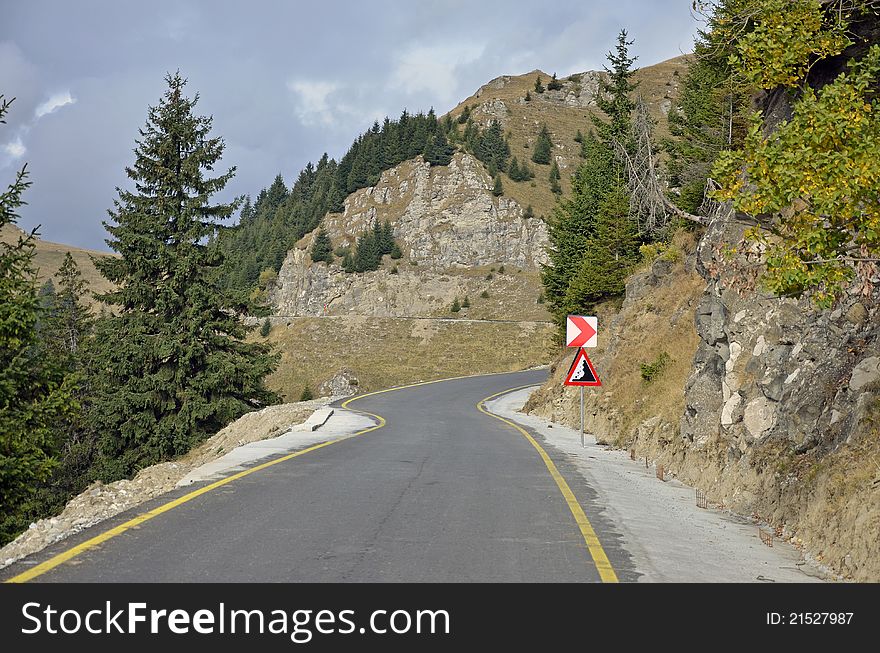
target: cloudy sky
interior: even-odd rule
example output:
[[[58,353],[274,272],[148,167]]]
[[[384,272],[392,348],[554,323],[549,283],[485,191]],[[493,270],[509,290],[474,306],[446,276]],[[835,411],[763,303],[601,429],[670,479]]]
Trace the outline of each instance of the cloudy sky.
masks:
[[[649,65],[690,50],[695,29],[688,0],[550,0],[546,2],[441,0],[301,1],[57,1],[30,0],[4,3],[0,25],[0,93],[17,99],[0,130],[0,187],[5,188],[16,170],[27,161],[33,183],[19,225],[26,229],[39,225],[44,239],[104,250],[102,221],[119,185],[126,185],[123,168],[133,161],[132,147],[149,105],[156,104],[164,89],[164,73],[178,69],[189,79],[189,91],[200,93],[199,112],[214,115],[214,131],[228,142],[223,164],[239,168],[227,195],[255,194],[280,171],[289,183],[308,160],[317,160],[325,150],[338,159],[356,135],[378,118],[433,108],[441,115],[493,77],[540,69],[562,75],[600,68],[618,30],[625,27],[633,38],[639,65]]]

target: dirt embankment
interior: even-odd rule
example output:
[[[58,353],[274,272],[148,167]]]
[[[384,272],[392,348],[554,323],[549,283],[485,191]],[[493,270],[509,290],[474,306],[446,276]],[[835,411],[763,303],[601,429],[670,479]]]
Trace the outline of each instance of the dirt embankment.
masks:
[[[303,422],[317,409],[329,403],[329,397],[316,400],[276,405],[246,414],[184,456],[174,461],[162,463],[141,470],[133,479],[104,484],[96,482],[79,495],[70,500],[59,515],[32,523],[30,528],[0,550],[0,568],[7,566],[58,541],[174,489],[177,483],[193,470],[244,444],[279,436],[291,427]]]
[[[815,311],[806,300],[781,299],[754,292],[739,295],[717,279],[702,276],[695,270],[704,269],[710,248],[680,242],[681,257],[664,255],[630,279],[622,308],[600,313],[600,346],[593,357],[604,386],[587,392],[586,428],[600,441],[647,458],[683,481],[704,491],[711,502],[774,527],[777,535],[800,547],[805,557],[831,569],[842,578],[860,581],[880,581],[880,336],[878,299],[848,295],[834,311]],[[578,395],[561,384],[572,355],[563,352],[548,383],[532,395],[525,412],[573,426],[579,423]],[[711,244],[711,233],[701,239]]]

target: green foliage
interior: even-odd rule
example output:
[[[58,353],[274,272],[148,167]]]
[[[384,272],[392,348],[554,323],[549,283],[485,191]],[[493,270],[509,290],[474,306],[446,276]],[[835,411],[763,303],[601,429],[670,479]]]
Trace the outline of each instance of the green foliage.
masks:
[[[798,295],[810,289],[818,306],[830,306],[854,276],[859,260],[880,255],[880,121],[880,102],[872,90],[880,73],[880,46],[874,44],[862,60],[851,62],[850,69],[817,92],[808,85],[802,89],[800,99],[795,102],[791,119],[780,124],[770,135],[765,133],[760,115],[755,114],[742,150],[722,153],[713,170],[720,183],[719,199],[732,201],[735,209],[756,216],[771,216],[762,229],[752,229],[747,237],[766,248],[764,284],[774,293]]]
[[[579,129],[576,134],[574,138],[574,141],[580,144],[583,143],[584,138],[582,133],[580,129]]]
[[[184,97],[185,80],[177,74],[167,76],[168,89],[158,105],[150,108],[135,151],[135,164],[125,169],[136,190],[119,190],[107,224],[109,246],[120,255],[96,260],[97,268],[116,288],[100,298],[114,310],[96,322],[95,353],[91,375],[95,399],[89,417],[99,438],[99,477],[107,481],[132,473],[141,467],[180,455],[250,409],[277,400],[263,382],[278,361],[266,345],[243,341],[249,330],[239,317],[249,315],[250,305],[233,297],[219,282],[223,259],[216,237],[221,221],[232,214],[237,204],[211,204],[211,196],[222,191],[234,174],[234,168],[216,177],[206,176],[221,159],[225,145],[222,139],[209,135],[213,119],[192,113],[198,100]]]
[[[458,124],[462,124],[463,125],[467,123],[470,119],[471,115],[471,110],[469,105],[465,105],[464,109],[459,116],[457,120]]]
[[[320,228],[316,236],[311,249],[310,255],[313,262],[321,261],[332,264],[334,260],[332,242],[324,228]]]
[[[630,128],[632,111],[635,105],[629,95],[636,87],[631,81],[634,58],[629,56],[626,31],[619,33],[616,51],[608,54],[607,80],[602,83],[598,106],[606,114],[607,122],[594,117],[593,128],[582,140],[582,155],[585,159],[572,177],[572,191],[570,197],[561,197],[548,221],[549,264],[542,266],[542,280],[545,295],[555,322],[562,328],[567,314],[588,313],[599,303],[623,293],[626,276],[638,260],[639,236],[636,222],[629,214],[629,197],[624,181],[626,177],[624,168],[614,153],[614,142],[631,147]]]
[[[461,308],[461,306],[457,297],[454,300],[450,310],[452,313],[456,313],[460,312]]]
[[[487,128],[473,137],[472,151],[477,158],[485,164],[493,176],[498,172],[507,170],[507,163],[510,156],[510,148],[502,132],[500,122],[493,120]]]
[[[534,210],[531,204],[529,204],[525,209],[522,217],[525,219],[530,219],[534,218]]]
[[[480,297],[484,299],[488,299],[490,296],[487,290],[485,290],[481,292]]]
[[[245,295],[256,283],[260,271],[267,267],[278,270],[290,248],[301,238],[315,229],[326,214],[343,212],[345,196],[357,190],[377,183],[382,172],[419,155],[425,155],[431,165],[444,165],[454,149],[448,142],[453,125],[452,121],[438,121],[433,111],[411,115],[405,110],[398,120],[385,119],[381,126],[378,122],[357,138],[338,163],[324,154],[315,167],[310,161],[300,173],[292,187],[288,190],[281,176],[277,176],[270,187],[261,191],[252,203],[249,197],[242,206],[238,226],[225,229],[219,235],[220,247],[228,262],[222,276],[223,286]],[[467,107],[462,115],[471,115]]]
[[[500,176],[496,174],[494,179],[494,183],[492,191],[492,194],[497,197],[503,195],[504,191],[503,190],[502,182]]]
[[[359,273],[376,270],[381,266],[382,257],[387,254],[394,258],[398,259],[402,257],[402,253],[393,236],[393,229],[387,220],[383,223],[375,222],[372,228],[366,230],[357,240],[353,254],[347,254],[343,261],[343,269],[347,272]]]
[[[306,385],[300,395],[299,400],[301,402],[313,400],[314,396],[311,389],[309,385]]]
[[[563,84],[559,81],[557,79],[556,73],[554,73],[551,79],[547,85],[547,90],[558,90],[562,88]]]
[[[549,164],[551,161],[551,157],[553,145],[547,125],[543,124],[537,138],[531,159],[534,163],[541,164]]]
[[[505,273],[505,267],[503,264],[499,266],[498,270],[497,270],[499,274],[501,274]]]
[[[635,222],[629,216],[629,199],[624,189],[617,185],[603,197],[596,215],[595,234],[585,242],[586,253],[579,268],[569,282],[562,304],[565,314],[575,314],[590,313],[598,303],[622,294],[625,289],[625,280],[639,259],[638,252],[639,244]]]
[[[429,137],[423,152],[423,159],[432,166],[445,166],[449,164],[455,151],[455,146],[449,143],[445,133],[439,129],[433,136]]]
[[[742,14],[735,19],[724,20],[717,25],[720,37],[736,44],[729,63],[742,75],[746,82],[759,88],[770,89],[778,86],[793,87],[798,85],[816,60],[839,54],[852,42],[847,34],[847,22],[843,12],[836,10],[828,11],[819,0],[753,0],[749,4],[749,16]]]
[[[562,193],[562,189],[559,183],[561,177],[557,162],[554,160],[552,164],[549,176],[550,187],[552,192],[557,195],[560,195]]]
[[[510,163],[508,171],[508,175],[512,181],[523,182],[534,178],[534,174],[531,168],[525,160],[520,164],[517,157],[513,157]]]
[[[640,371],[643,381],[648,384],[652,382],[658,378],[672,360],[670,356],[666,351],[662,351],[654,361],[650,363],[644,363],[640,364]]]
[[[469,297],[466,295],[463,300],[461,304],[461,308],[470,308],[471,304],[470,305]]]
[[[7,543],[28,525],[39,486],[49,480],[58,463],[57,456],[60,446],[56,424],[71,417],[78,407],[72,394],[75,379],[65,373],[63,366],[43,354],[38,337],[38,323],[44,317],[35,281],[36,272],[33,266],[36,232],[32,232],[11,243],[0,242],[0,506],[0,545]],[[21,196],[30,185],[27,170],[24,166],[0,196],[0,228],[17,223],[19,208],[25,203]],[[0,124],[12,104],[0,95]]]
[[[541,292],[538,296],[537,300],[536,301],[537,304],[544,304],[545,302],[545,296],[543,292]]]
[[[268,337],[271,331],[271,323],[268,317],[267,317],[262,324],[260,330],[260,334],[263,338]]]
[[[524,99],[525,102],[530,102],[532,98],[530,93],[527,89]]]
[[[607,143],[614,141],[627,145],[630,139],[631,115],[636,105],[631,96],[638,86],[630,80],[636,71],[632,67],[637,58],[629,56],[629,47],[634,41],[627,41],[627,32],[622,29],[618,36],[615,51],[606,55],[609,64],[604,67],[607,77],[600,82],[600,91],[596,97],[596,105],[610,120],[606,123],[594,118],[594,125],[601,139]]]
[[[535,92],[539,94],[543,94],[545,91],[545,87],[543,86],[541,76],[540,78],[540,74],[536,79],[534,87]]]

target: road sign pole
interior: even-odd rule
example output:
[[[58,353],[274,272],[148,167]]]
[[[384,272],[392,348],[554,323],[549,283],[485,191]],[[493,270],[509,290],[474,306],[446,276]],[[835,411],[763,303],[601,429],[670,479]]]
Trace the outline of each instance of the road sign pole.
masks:
[[[580,422],[581,438],[582,448],[585,448],[584,420],[584,387],[580,385]]]

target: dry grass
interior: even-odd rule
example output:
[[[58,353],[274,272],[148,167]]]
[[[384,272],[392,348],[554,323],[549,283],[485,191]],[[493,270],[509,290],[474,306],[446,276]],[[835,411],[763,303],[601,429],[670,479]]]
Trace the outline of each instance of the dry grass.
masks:
[[[360,391],[369,391],[414,382],[470,374],[514,371],[549,362],[552,354],[550,324],[479,323],[425,319],[352,317],[292,318],[288,324],[274,327],[267,339],[283,354],[280,369],[269,378],[269,386],[288,400],[296,400],[307,384],[314,392],[321,383],[331,378],[342,368],[351,369],[358,380]]]
[[[37,238],[36,245],[34,264],[37,269],[37,276],[39,284],[53,278],[63,263],[65,253],[70,252],[79,267],[90,293],[88,298],[94,306],[98,304],[91,298],[91,293],[103,293],[112,289],[113,285],[100,274],[92,261],[92,257],[99,257],[110,256],[110,254],[42,240]],[[16,241],[22,232],[14,226],[6,225],[0,232],[0,241],[10,243]]]
[[[574,139],[579,129],[585,135],[591,127],[594,109],[567,106],[550,98],[548,93],[541,95],[534,92],[535,81],[540,75],[545,85],[552,75],[536,70],[526,74],[501,78],[485,85],[473,95],[463,101],[450,112],[456,118],[467,104],[474,108],[494,100],[502,100],[509,111],[502,121],[505,132],[509,134],[512,156],[516,156],[521,163],[525,159],[535,174],[535,179],[524,182],[514,182],[504,175],[502,179],[506,194],[524,207],[532,205],[536,215],[550,215],[557,197],[550,191],[548,178],[550,166],[534,164],[531,160],[532,148],[542,123],[546,123],[554,143],[554,154],[560,167],[562,192],[568,194],[571,189],[570,177],[580,163],[580,145]],[[675,103],[683,76],[687,70],[687,56],[682,56],[640,69],[634,74],[639,86],[637,92],[648,105],[649,112],[656,123],[656,137],[662,138],[668,135],[667,121],[660,105],[666,100]],[[492,116],[476,110],[472,115],[479,122],[486,124]],[[526,103],[521,101],[528,90],[533,101]],[[567,86],[576,83],[560,79]]]
[[[677,425],[684,410],[684,384],[692,369],[693,358],[699,342],[693,319],[694,309],[706,283],[694,272],[686,269],[684,253],[694,247],[693,234],[685,234],[677,238],[676,246],[684,251],[670,273],[645,297],[625,304],[622,308],[611,304],[602,305],[596,312],[599,317],[599,347],[590,351],[590,357],[597,366],[602,387],[589,390],[591,404],[600,406],[600,416],[614,416],[612,421],[593,422],[587,426],[604,441],[620,446],[629,445],[639,424],[658,415],[665,423]],[[550,381],[531,397],[528,407],[545,416],[573,426],[578,419],[576,389],[566,388],[561,384],[571,362],[572,351],[559,350],[554,372]],[[653,381],[647,382],[642,378],[641,365],[656,361],[663,351],[670,356],[669,362]],[[613,346],[608,348],[613,336]]]

